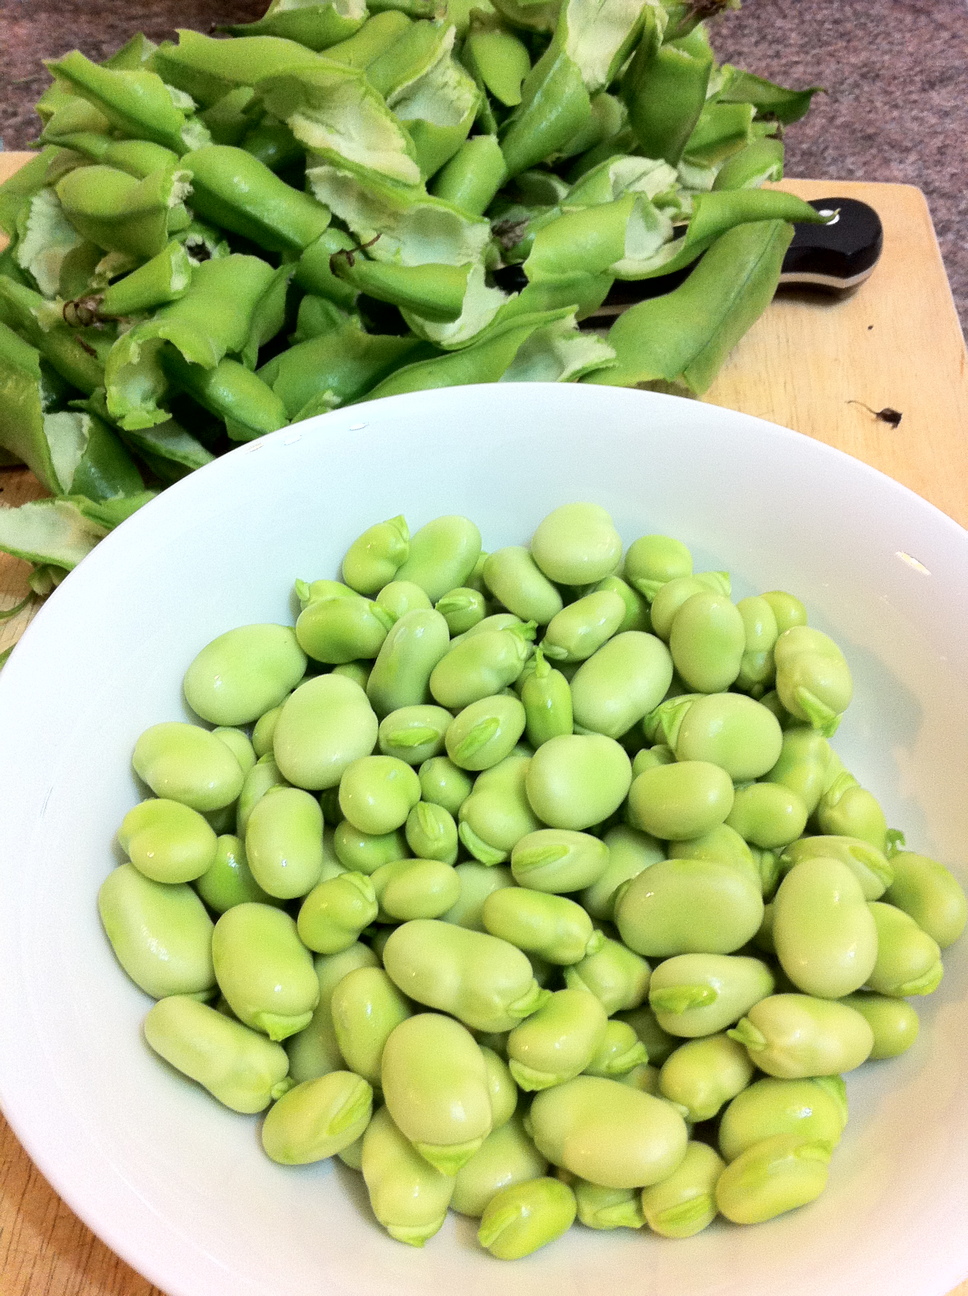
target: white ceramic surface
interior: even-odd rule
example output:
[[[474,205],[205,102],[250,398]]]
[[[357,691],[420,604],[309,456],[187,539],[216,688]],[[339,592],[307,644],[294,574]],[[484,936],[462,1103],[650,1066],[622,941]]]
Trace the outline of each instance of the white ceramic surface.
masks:
[[[370,523],[403,511],[413,528],[441,513],[464,512],[480,524],[487,548],[524,541],[545,512],[565,501],[594,500],[610,509],[626,541],[651,530],[676,535],[693,547],[699,565],[732,570],[735,596],[783,586],[804,598],[813,624],[836,635],[855,671],[856,698],[834,742],[848,767],[876,794],[912,846],[950,862],[964,879],[968,861],[968,534],[926,502],[860,463],[795,433],[714,406],[622,389],[524,384],[420,392],[336,412],[247,445],[175,486],[108,537],[40,611],[0,678],[0,1098],[16,1132],[59,1193],[110,1246],[171,1296],[493,1296],[590,1296],[613,1291],[660,1296],[942,1296],[968,1272],[968,941],[949,950],[943,987],[921,1005],[922,1039],[902,1060],[869,1066],[849,1080],[851,1119],[824,1196],[814,1205],[758,1228],[713,1227],[689,1242],[579,1229],[525,1262],[502,1265],[477,1249],[469,1222],[452,1218],[422,1252],[393,1242],[371,1221],[358,1179],[338,1165],[285,1169],[269,1163],[258,1146],[256,1119],[233,1115],[150,1056],[138,1030],[149,1001],[120,973],[97,923],[94,894],[113,862],[112,833],[136,795],[127,760],[136,735],[152,722],[184,716],[178,682],[194,652],[234,624],[289,617],[292,579],[334,576],[346,544]]]

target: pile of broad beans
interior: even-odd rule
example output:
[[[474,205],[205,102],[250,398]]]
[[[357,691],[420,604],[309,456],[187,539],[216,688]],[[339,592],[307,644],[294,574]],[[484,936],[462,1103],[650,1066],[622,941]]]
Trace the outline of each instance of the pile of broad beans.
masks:
[[[715,60],[698,6],[645,0],[453,0],[441,9],[428,0],[273,0],[264,19],[211,36],[185,29],[160,46],[138,36],[100,65],[75,50],[47,65],[55,80],[39,101],[41,152],[0,189],[0,227],[11,240],[0,256],[0,462],[24,462],[53,497],[0,514],[0,548],[34,564],[32,588],[45,594],[111,529],[165,485],[237,444],[333,408],[400,392],[492,381],[662,382],[704,391],[729,350],[770,301],[794,222],[822,219],[798,197],[758,187],[782,174],[781,128],[807,112],[813,90],[792,91]],[[577,326],[601,305],[616,280],[646,280],[691,270],[684,284],[628,311],[603,338]]]
[[[479,1240],[497,1258],[520,1258],[563,1234],[576,1218],[593,1229],[645,1227],[669,1237],[693,1236],[720,1215],[736,1223],[762,1222],[818,1197],[847,1118],[845,1072],[908,1050],[919,1032],[911,997],[931,993],[942,978],[941,952],[966,924],[965,893],[944,865],[904,848],[873,794],[845,769],[829,742],[852,695],[845,656],[790,593],[773,591],[732,601],[725,571],[694,572],[689,549],[675,538],[645,534],[625,549],[607,511],[590,502],[558,507],[538,524],[529,544],[482,553],[479,529],[465,516],[436,517],[411,535],[402,516],[373,525],[348,548],[339,580],[296,581],[296,625],[256,624],[230,629],[200,650],[184,674],[184,696],[200,721],[156,723],[137,739],[132,767],[151,795],[126,813],[117,838],[128,857],[100,887],[100,918],[123,969],[156,1001],[143,1023],[149,1046],[234,1111],[265,1114],[261,1142],[273,1161],[298,1165],[336,1156],[363,1175],[374,1215],[393,1237],[419,1247],[441,1227],[448,1209],[480,1219]]]

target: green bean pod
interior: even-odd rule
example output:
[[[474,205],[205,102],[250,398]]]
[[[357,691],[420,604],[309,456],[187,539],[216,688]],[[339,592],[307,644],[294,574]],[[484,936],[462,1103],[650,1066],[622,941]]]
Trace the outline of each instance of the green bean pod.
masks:
[[[228,1108],[244,1114],[260,1112],[285,1093],[293,1085],[288,1075],[289,1060],[284,1049],[264,1036],[189,996],[175,995],[160,1000],[149,1010],[143,1025],[145,1039],[153,1050],[185,1075],[199,1083]]]
[[[111,871],[98,891],[98,910],[102,925],[117,959],[128,976],[151,997],[159,999],[174,995],[205,995],[215,987],[211,948],[213,925],[199,897],[187,883],[163,884],[146,877],[128,862]]]
[[[278,1042],[308,1026],[319,997],[319,988],[310,954],[298,937],[296,923],[283,911],[266,905],[247,903],[230,909],[218,919],[212,937],[212,959],[219,988],[235,1014],[244,1024],[261,1031]]]
[[[491,1112],[487,1071],[481,1051],[468,1030],[457,1021],[438,1013],[419,1013],[400,1022],[390,1033],[383,1048],[381,1078],[385,1102],[393,1120],[421,1156],[439,1170],[452,1176],[474,1155],[491,1130]]]

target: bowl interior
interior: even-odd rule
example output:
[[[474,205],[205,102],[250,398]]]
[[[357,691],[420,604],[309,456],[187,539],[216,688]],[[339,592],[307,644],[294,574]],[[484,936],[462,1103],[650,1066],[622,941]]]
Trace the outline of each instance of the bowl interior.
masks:
[[[698,567],[730,570],[735,597],[782,587],[804,599],[813,624],[836,636],[853,666],[856,697],[833,743],[847,766],[878,798],[911,847],[944,860],[963,877],[968,817],[968,534],[925,502],[865,465],[795,433],[699,402],[599,386],[499,385],[412,394],[329,414],[245,446],[169,490],[104,541],[42,609],[0,678],[0,979],[3,985],[0,1096],[13,1127],[52,1184],[106,1242],[171,1296],[415,1295],[432,1291],[583,1296],[619,1288],[648,1296],[780,1296],[869,1292],[884,1296],[942,1296],[968,1272],[968,1069],[962,1064],[968,1028],[968,956],[955,945],[939,992],[921,1003],[922,1036],[911,1053],[848,1078],[851,1118],[825,1194],[810,1207],[754,1229],[717,1225],[689,1241],[579,1229],[524,1262],[502,1266],[477,1248],[471,1222],[453,1217],[423,1251],[403,1248],[371,1221],[360,1179],[337,1164],[286,1170],[267,1161],[258,1145],[258,1121],[230,1113],[150,1055],[139,1034],[148,999],[121,974],[97,923],[95,891],[114,861],[113,832],[138,794],[128,762],[136,735],[157,720],[187,718],[178,687],[187,662],[217,633],[248,621],[291,620],[293,579],[335,576],[346,545],[369,524],[403,511],[412,529],[442,513],[464,513],[479,523],[487,549],[527,541],[538,519],[562,502],[591,499],[610,510],[626,542],[648,531],[676,535],[693,549]]]

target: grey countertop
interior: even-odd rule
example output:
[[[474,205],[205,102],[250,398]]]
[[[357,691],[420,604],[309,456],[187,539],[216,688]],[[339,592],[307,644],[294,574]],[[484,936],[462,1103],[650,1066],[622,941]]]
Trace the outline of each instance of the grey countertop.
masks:
[[[786,131],[788,175],[906,183],[920,187],[926,194],[963,327],[968,327],[968,0],[747,0],[740,12],[727,13],[713,24],[713,39],[719,57],[790,86],[821,85],[827,93],[816,96],[809,116]],[[101,59],[139,30],[156,40],[168,38],[178,25],[206,31],[216,22],[245,21],[261,16],[267,0],[0,0],[0,138],[7,150],[28,147],[38,127],[32,107],[48,80],[40,61],[76,48]]]

